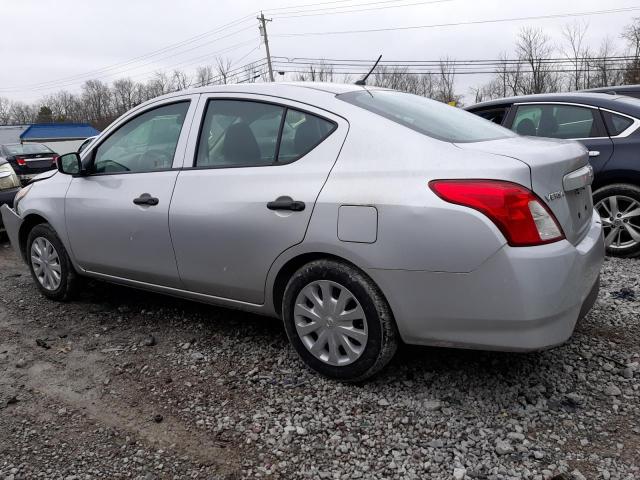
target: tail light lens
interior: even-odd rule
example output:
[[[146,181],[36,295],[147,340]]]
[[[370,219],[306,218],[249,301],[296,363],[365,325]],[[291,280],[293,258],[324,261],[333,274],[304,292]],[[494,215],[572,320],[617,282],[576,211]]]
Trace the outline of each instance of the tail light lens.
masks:
[[[22,157],[15,157],[16,163],[21,166],[26,166],[26,159]]]
[[[532,191],[520,185],[505,181],[483,180],[434,180],[429,183],[429,187],[441,198],[445,201],[475,209],[487,216],[502,231],[510,246],[534,246],[553,242],[563,239],[564,235],[554,215]]]

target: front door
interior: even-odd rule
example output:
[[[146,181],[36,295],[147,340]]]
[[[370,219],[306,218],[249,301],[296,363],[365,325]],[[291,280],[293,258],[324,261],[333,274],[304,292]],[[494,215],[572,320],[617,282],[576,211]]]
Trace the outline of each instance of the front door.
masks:
[[[234,99],[212,96],[201,103],[202,121],[199,138],[195,139],[191,150],[192,162],[187,165],[189,153],[185,160],[185,167],[179,174],[170,210],[170,228],[181,278],[187,289],[204,294],[256,304],[263,303],[266,277],[273,262],[285,250],[302,241],[317,197],[337,158],[347,132],[347,124],[343,119],[306,106],[268,101],[245,95]]]
[[[165,286],[181,287],[168,229],[168,215],[172,193],[178,173],[173,167],[175,162],[181,164],[186,143],[187,128],[183,128],[190,109],[189,98],[149,108],[120,124],[87,154],[83,161],[89,172],[87,176],[72,179],[65,201],[66,219],[70,245],[76,260],[83,269],[97,273]]]

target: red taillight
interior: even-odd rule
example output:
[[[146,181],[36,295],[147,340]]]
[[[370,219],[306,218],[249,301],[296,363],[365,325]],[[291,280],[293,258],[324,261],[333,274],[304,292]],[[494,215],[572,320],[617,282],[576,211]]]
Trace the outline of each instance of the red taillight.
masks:
[[[511,246],[533,246],[553,242],[565,238],[555,217],[533,192],[522,186],[511,182],[491,180],[435,180],[429,182],[429,186],[439,197],[448,202],[472,208],[481,212],[491,219],[504,235]]]
[[[16,157],[15,159],[18,165],[22,166],[26,166],[26,159],[22,157]]]

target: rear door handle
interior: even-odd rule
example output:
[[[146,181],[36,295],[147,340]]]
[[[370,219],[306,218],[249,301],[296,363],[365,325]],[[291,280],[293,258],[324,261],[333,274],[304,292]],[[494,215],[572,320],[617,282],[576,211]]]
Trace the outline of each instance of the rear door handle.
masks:
[[[600,151],[589,151],[589,157],[596,157],[600,156]]]
[[[159,199],[155,197],[153,197],[149,194],[147,193],[143,193],[143,194],[133,200],[133,203],[137,205],[145,205],[154,206],[159,204]]]
[[[291,197],[287,196],[280,196],[275,201],[267,202],[267,208],[271,210],[282,210],[299,211],[303,211],[306,206],[304,202],[300,201],[294,201]]]

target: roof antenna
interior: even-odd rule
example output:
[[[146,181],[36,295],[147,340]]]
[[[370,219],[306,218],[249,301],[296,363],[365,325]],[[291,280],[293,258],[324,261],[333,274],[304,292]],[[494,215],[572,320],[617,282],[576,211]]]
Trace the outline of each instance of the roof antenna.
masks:
[[[359,85],[363,86],[366,85],[366,82],[368,78],[375,69],[377,66],[382,57],[382,55],[380,55],[373,66],[367,74],[361,79],[356,81],[354,85]]]

